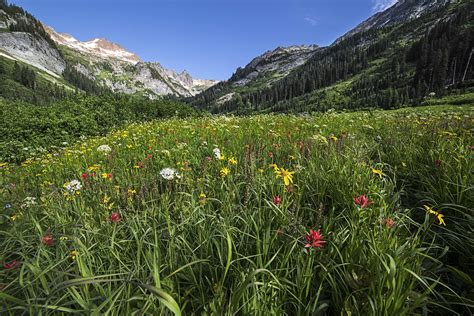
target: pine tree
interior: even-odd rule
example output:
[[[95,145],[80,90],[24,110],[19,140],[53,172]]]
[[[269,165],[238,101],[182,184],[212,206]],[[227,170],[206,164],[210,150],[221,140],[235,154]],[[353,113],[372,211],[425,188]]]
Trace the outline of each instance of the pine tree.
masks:
[[[14,66],[12,72],[12,76],[13,80],[17,81],[17,82],[21,83],[21,68],[17,62],[15,60]]]

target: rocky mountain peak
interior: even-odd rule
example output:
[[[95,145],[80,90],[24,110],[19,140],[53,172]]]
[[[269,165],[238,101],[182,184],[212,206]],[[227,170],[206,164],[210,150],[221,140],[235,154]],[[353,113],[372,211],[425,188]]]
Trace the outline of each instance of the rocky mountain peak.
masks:
[[[338,39],[336,43],[341,41],[355,34],[374,28],[379,28],[394,25],[414,19],[418,18],[423,14],[430,11],[435,10],[457,0],[400,0],[393,5],[385,10],[374,15]]]
[[[91,54],[103,58],[111,58],[127,62],[132,64],[136,64],[142,60],[135,54],[126,50],[123,47],[104,38],[96,38],[86,42],[81,42],[69,34],[56,32],[52,27],[44,25],[46,31],[55,42],[59,44],[81,52]]]
[[[255,58],[247,65],[242,69],[237,70],[236,74],[229,80],[232,81],[239,86],[245,85],[268,73],[273,73],[278,76],[284,76],[290,72],[293,69],[303,64],[316,53],[317,49],[321,49],[316,45],[293,45],[295,46],[283,47],[278,47],[273,50],[270,50]]]

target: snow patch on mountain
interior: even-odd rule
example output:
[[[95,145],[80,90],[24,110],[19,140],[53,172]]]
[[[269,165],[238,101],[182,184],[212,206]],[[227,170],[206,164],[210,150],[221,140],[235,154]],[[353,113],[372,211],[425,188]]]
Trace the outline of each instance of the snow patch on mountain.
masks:
[[[86,42],[82,42],[78,40],[71,35],[66,33],[59,33],[49,26],[44,25],[45,29],[52,39],[57,43],[78,51],[96,55],[102,58],[112,58],[133,64],[136,64],[141,61],[137,55],[126,50],[122,47],[103,38],[97,38]]]

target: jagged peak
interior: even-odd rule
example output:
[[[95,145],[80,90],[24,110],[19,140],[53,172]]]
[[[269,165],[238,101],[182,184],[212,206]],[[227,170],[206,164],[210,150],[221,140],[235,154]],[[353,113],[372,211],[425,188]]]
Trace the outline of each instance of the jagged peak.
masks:
[[[103,58],[114,58],[129,63],[136,64],[142,60],[135,54],[127,50],[118,44],[112,42],[105,38],[95,38],[85,42],[81,42],[69,34],[56,32],[52,27],[43,25],[44,28],[55,42],[59,44],[84,53],[88,53]]]

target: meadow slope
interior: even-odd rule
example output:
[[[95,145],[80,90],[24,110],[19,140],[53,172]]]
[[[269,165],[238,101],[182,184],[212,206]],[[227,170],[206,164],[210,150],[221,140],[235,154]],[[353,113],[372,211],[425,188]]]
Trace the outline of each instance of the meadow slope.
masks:
[[[473,107],[438,106],[390,111],[373,111],[292,116],[264,115],[249,117],[212,117],[169,120],[132,125],[103,137],[93,138],[54,154],[26,160],[21,166],[4,163],[0,165],[0,204],[3,209],[0,224],[0,311],[2,315],[26,314],[96,313],[116,315],[133,314],[208,314],[277,315],[342,314],[346,315],[469,314],[473,307],[473,164]]]

